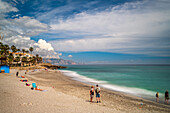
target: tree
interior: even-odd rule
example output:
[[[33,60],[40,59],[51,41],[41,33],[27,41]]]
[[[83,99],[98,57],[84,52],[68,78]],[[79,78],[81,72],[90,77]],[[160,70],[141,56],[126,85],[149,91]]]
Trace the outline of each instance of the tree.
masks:
[[[26,49],[22,49],[23,55],[24,57],[25,50]]]
[[[38,64],[38,60],[39,56],[40,55],[36,54],[36,61]]]
[[[42,57],[39,57],[38,53],[36,56],[35,56],[27,58],[24,54],[25,52],[28,53],[30,52],[28,51],[30,51],[32,55],[33,49],[34,51],[33,47],[30,47],[29,50],[22,49],[23,55],[22,53],[18,53],[20,54],[16,56],[12,56],[14,55],[12,54],[20,51],[20,49],[17,49],[15,45],[12,45],[10,48],[9,45],[5,44],[5,46],[1,41],[0,44],[0,56],[1,64],[3,63],[8,64],[6,63],[12,64],[12,62],[17,62],[17,66],[19,61],[20,63],[20,60],[22,65],[22,62],[24,66],[24,63],[29,63],[29,66],[31,62],[34,64],[41,62],[42,62]],[[10,53],[9,55],[9,50],[11,49],[13,53]]]
[[[4,51],[5,63],[6,65],[7,63],[7,57],[9,53],[9,48],[10,50],[9,44],[8,46],[7,44],[3,46]]]
[[[34,58],[30,57],[28,59],[29,63],[29,67],[31,63],[33,59]]]
[[[0,55],[1,58],[4,53],[4,46],[2,42],[0,44],[0,53],[1,57]]]
[[[5,49],[3,48],[5,48],[2,42],[0,44],[0,53],[1,65],[4,61],[5,63],[6,58],[5,57]]]
[[[41,62],[41,64],[43,60],[42,57],[39,57],[38,60],[38,62]]]
[[[22,55],[20,52],[19,56],[21,57]]]
[[[11,65],[14,59],[14,57],[12,53],[10,53],[8,57],[8,63]]]
[[[0,42],[0,51],[2,51],[4,46],[2,42]]]
[[[5,44],[7,45],[4,45],[5,54],[8,55],[9,53],[9,49],[10,49],[9,45]]]
[[[32,55],[33,49],[34,51],[33,47],[30,47],[29,49]]]
[[[20,49],[17,49],[18,52],[20,52]]]
[[[19,56],[15,58],[16,63],[17,61],[17,65],[18,67],[18,62],[20,62],[20,57]]]
[[[23,67],[24,65],[24,63],[27,62],[27,57],[22,57]]]
[[[14,53],[17,52],[17,48],[13,45],[12,44],[11,49]]]
[[[25,51],[25,49],[22,49],[23,55],[22,59],[23,59]],[[21,60],[23,65],[24,67],[24,64],[23,60]]]
[[[14,54],[19,50],[13,45],[12,44],[11,49],[13,52]]]
[[[31,61],[33,64],[34,66],[36,62],[36,58],[37,57],[33,56]]]
[[[24,52],[29,53],[29,51],[27,50]]]

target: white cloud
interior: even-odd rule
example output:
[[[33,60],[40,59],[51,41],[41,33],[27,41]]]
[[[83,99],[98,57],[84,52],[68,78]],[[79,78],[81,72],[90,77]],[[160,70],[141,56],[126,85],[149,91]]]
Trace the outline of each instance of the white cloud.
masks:
[[[60,23],[51,25],[52,30],[61,31],[76,31],[80,33],[87,33],[93,35],[99,34],[102,35],[117,36],[136,35],[150,35],[155,34],[155,35],[161,32],[163,28],[167,28],[169,26],[166,24],[161,22],[165,22],[170,21],[170,17],[166,14],[170,11],[169,9],[167,13],[161,12],[141,12],[137,9],[138,10],[125,10],[124,7],[128,7],[128,4],[125,4],[125,6],[118,10],[112,9],[114,10],[101,12],[94,15],[92,14],[88,14],[84,12],[81,13],[74,16],[76,17],[68,19],[65,21],[60,21]]]
[[[62,53],[56,53],[56,58],[59,59],[60,59],[60,56],[62,56]]]
[[[33,46],[34,45],[32,44],[36,42],[30,40],[30,37],[29,37],[18,35],[14,36],[13,36],[6,38],[4,38],[3,42],[8,44],[11,45],[15,45],[17,48],[30,49],[28,48]]]
[[[39,49],[41,49],[49,51],[54,51],[54,49],[51,45],[51,44],[46,42],[45,40],[41,39],[37,42],[39,43],[34,43],[34,45],[40,47],[38,48],[37,49],[41,48]]]
[[[62,53],[58,53],[59,56],[62,56]]]
[[[12,27],[16,31],[21,34],[23,34],[29,36],[34,36],[40,34],[38,33],[43,33],[48,31],[48,25],[42,23],[37,20],[27,16],[23,16],[23,17],[12,19],[10,19],[11,25],[10,23],[10,27]]]
[[[4,2],[1,0],[0,1],[0,14],[1,14],[13,11],[16,12],[18,11],[18,9],[12,6],[6,2]]]
[[[48,43],[44,40],[39,40],[37,44],[34,40],[31,40],[30,36],[35,36],[41,33],[47,32],[49,28],[50,27],[46,24],[42,23],[39,21],[31,17],[26,16],[20,17],[20,14],[15,15],[12,17],[19,17],[19,18],[10,19],[6,18],[5,17],[7,13],[12,12],[16,12],[19,10],[8,3],[7,2],[3,2],[0,0],[0,32],[4,34],[4,38],[2,42],[5,44],[14,45],[18,48],[20,49],[24,49],[28,50],[31,47],[35,48],[34,49],[33,53],[38,54],[41,56],[46,57],[47,57],[47,52],[50,57],[55,57],[55,52],[52,50],[54,50],[50,43]],[[15,0],[14,2],[16,3]]]
[[[162,1],[158,0],[154,1],[144,0],[146,1],[131,3],[124,3],[126,4],[116,6],[111,9],[106,10],[102,12],[97,12],[92,14],[84,12],[75,15],[74,18],[69,18],[66,20],[61,20],[57,23],[51,24],[51,29],[55,32],[62,32],[66,33],[72,37],[77,36],[75,37],[82,36],[83,39],[69,39],[62,41],[55,41],[51,42],[54,47],[61,51],[101,51],[118,52],[122,53],[145,54],[150,54],[159,55],[161,50],[164,55],[170,55],[168,52],[170,49],[170,39],[169,35],[170,25],[170,7],[169,9],[170,2],[166,0]]]
[[[24,16],[23,17],[12,19],[0,18],[1,23],[0,24],[1,32],[3,32],[6,38],[8,38],[14,36],[20,35],[22,36],[26,36],[28,37],[37,35],[41,33],[47,32],[49,28],[48,29],[48,25],[42,23],[37,20],[30,17]]]
[[[170,56],[170,37],[169,39],[170,34],[169,29],[170,31],[170,7],[169,9],[170,2],[167,0],[143,0],[145,1],[127,3],[109,8],[104,11],[98,12],[93,11],[93,13],[88,12],[82,12],[78,14],[72,15],[65,20],[57,17],[56,15],[67,11],[75,9],[74,5],[68,5],[54,9],[49,12],[44,13],[36,16],[39,20],[52,20],[50,27],[46,24],[42,23],[36,19],[26,16],[21,17],[20,13],[13,16],[14,17],[19,17],[14,19],[7,19],[6,14],[10,12],[16,12],[19,10],[15,7],[14,7],[8,3],[0,0],[0,32],[3,32],[5,36],[3,42],[11,45],[15,45],[20,48],[25,48],[34,47],[34,52],[43,56],[47,56],[48,51],[48,57],[55,57],[60,58],[60,54],[54,52],[54,48],[60,51],[102,51],[122,53],[143,54],[150,54],[155,55]],[[31,36],[35,36],[41,33],[49,32],[49,28],[55,35],[55,33],[60,34],[55,36],[65,37],[64,40],[51,41],[45,42],[47,41],[41,39],[37,43],[30,38]],[[22,0],[20,2],[24,3],[28,0]],[[68,38],[70,37],[76,38],[74,39]],[[14,3],[19,3],[14,0]]]
[[[72,55],[68,55],[69,58],[72,58]]]
[[[18,35],[17,36],[13,36],[9,38],[5,38],[3,41],[5,44],[14,45],[18,48],[23,49],[29,50],[30,47],[33,47],[34,49],[33,54],[36,55],[34,54],[39,54],[40,56],[45,57],[56,58],[57,56],[53,50],[54,50],[50,43],[48,43],[44,40],[40,39],[37,44],[35,41],[34,41],[29,38],[31,37],[27,37]]]
[[[49,11],[41,13],[37,13],[36,18],[37,16],[38,20],[41,20],[49,22],[49,20],[51,20],[56,21],[53,19],[57,19],[60,17],[56,17],[56,15],[61,13],[68,12],[68,11],[76,9],[77,6],[75,6],[72,4],[73,5],[69,4],[68,5],[62,6],[52,9]],[[42,10],[46,9],[46,10],[50,9],[50,5],[49,7],[45,6],[41,7],[40,6],[40,10]]]
[[[51,42],[55,47],[56,48],[61,51],[73,51],[71,50],[76,51],[107,51],[112,52],[114,48],[115,53],[116,52],[123,52],[123,50],[132,50],[133,48],[146,48],[150,45],[145,45],[147,46],[143,47],[143,45],[138,45],[138,43],[131,45],[132,41],[136,42],[140,41],[138,42],[142,41],[142,39],[126,38],[120,38],[122,37],[116,38],[112,38],[113,37],[109,38],[102,38],[82,39],[68,40],[62,41],[64,40],[60,41],[55,41]]]

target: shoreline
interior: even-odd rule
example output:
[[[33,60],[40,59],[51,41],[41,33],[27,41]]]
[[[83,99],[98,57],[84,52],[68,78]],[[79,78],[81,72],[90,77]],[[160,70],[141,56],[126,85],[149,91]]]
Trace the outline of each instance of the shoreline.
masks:
[[[37,77],[36,81],[41,85],[45,86],[54,87],[55,90],[58,91],[84,99],[87,101],[89,101],[89,93],[90,85],[78,81],[72,80],[72,78],[67,76],[60,72],[56,71],[50,71],[51,75],[45,75],[43,76],[42,72],[36,72],[35,74],[31,74],[31,76],[33,76]],[[169,105],[165,105],[160,103],[158,103],[148,100],[142,98],[127,94],[121,93],[122,92],[113,91],[103,88],[101,88],[101,97],[102,103],[98,105],[102,106],[106,106],[110,108],[115,108],[118,110],[123,110],[124,112],[124,107],[133,107],[132,109],[136,111],[141,111],[140,107],[142,102],[143,105],[141,106],[146,108],[143,109],[150,109],[151,106],[159,111],[163,112],[170,111],[170,109]],[[41,80],[37,80],[41,78],[41,79],[50,80],[44,82]],[[59,72],[62,75],[58,76],[58,75],[56,76]],[[81,92],[79,95],[79,90],[81,90]],[[62,89],[66,89],[68,91],[66,91]],[[49,85],[48,82],[51,82]],[[49,72],[44,72],[47,73]],[[119,105],[116,104],[118,103]],[[35,78],[34,79],[35,81]],[[56,82],[58,83],[55,83]]]
[[[154,100],[156,100],[154,91],[149,91],[151,90],[137,88],[133,87],[121,86],[107,83],[106,81],[102,81],[91,78],[81,75],[76,72],[69,70],[57,70],[63,73],[64,75],[69,77],[73,79],[74,80],[84,83],[88,85],[92,85],[95,86],[97,84],[101,85],[99,86],[101,87],[108,90],[115,92],[121,93],[129,95],[140,98],[148,100],[153,102],[157,102]],[[159,99],[159,103],[164,104],[164,95],[163,93],[159,93],[160,97]],[[153,95],[152,96],[148,94],[149,95],[140,93],[138,92],[142,92],[153,93]],[[70,74],[71,73],[73,74]]]
[[[65,73],[64,71],[66,70],[57,70],[59,71],[64,75],[69,77],[73,79],[71,80],[79,81],[77,82],[83,83],[87,85],[91,85],[96,86],[93,84],[99,84],[101,88],[104,88],[102,89],[107,90],[123,94],[124,95],[135,98],[143,99],[147,101],[149,101],[160,104],[164,105],[169,106],[170,104],[168,105],[164,103],[164,94],[161,94],[162,98],[160,99],[159,97],[159,103],[155,101],[156,99],[157,98],[146,95],[130,93],[123,91],[115,90],[114,88],[110,88],[113,86],[113,87],[122,88],[122,86],[124,89],[126,88],[130,88],[125,86],[124,87],[123,86],[114,85],[107,83],[104,82],[106,81],[101,81],[94,79],[86,77],[82,75],[79,75],[86,78],[84,79],[88,79],[87,81],[83,81],[83,78],[81,81],[81,78],[78,78],[78,79],[75,77],[70,76],[66,74]],[[132,89],[143,90],[145,89],[133,88],[129,87]],[[70,71],[72,72],[76,73],[74,71]],[[93,81],[88,81],[88,80],[92,80]],[[71,70],[67,70],[65,71],[69,71]],[[110,87],[106,87],[109,86],[110,86]],[[151,90],[150,92],[152,92]],[[97,82],[99,83],[96,83]]]
[[[55,112],[62,113],[88,113],[86,112],[94,113],[98,112],[99,113],[170,113],[170,108],[169,106],[147,100],[118,92],[114,91],[106,90],[108,89],[101,88],[101,103],[96,103],[96,100],[94,96],[93,102],[89,102],[90,97],[89,93],[90,85],[73,80],[69,77],[58,71],[50,70],[35,70],[37,71],[30,70],[26,75],[24,70],[19,70],[19,76],[25,76],[29,83],[35,82],[39,88],[46,91],[41,91],[31,90],[31,87],[25,86],[25,82],[19,81],[23,78],[16,78],[15,74],[17,70],[12,70],[10,74],[0,74],[0,91],[1,89],[0,102],[1,100],[0,109],[6,113],[19,113],[23,112],[27,113],[31,112],[42,113],[57,113]]]

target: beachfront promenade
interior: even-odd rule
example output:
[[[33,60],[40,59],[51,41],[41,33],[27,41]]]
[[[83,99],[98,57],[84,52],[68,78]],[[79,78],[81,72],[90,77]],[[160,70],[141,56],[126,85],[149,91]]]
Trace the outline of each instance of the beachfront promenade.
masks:
[[[121,113],[125,112],[134,113],[162,113],[160,112],[166,113],[170,112],[170,108],[166,106],[162,105],[159,108],[159,104],[156,104],[152,105],[152,102],[149,102],[141,101],[145,104],[142,106],[139,104],[142,103],[138,101],[138,99],[127,102],[128,101],[124,101],[129,99],[131,98],[122,97],[122,95],[113,94],[118,96],[114,98],[116,100],[109,101],[109,97],[111,99],[113,98],[105,91],[102,92],[104,97],[106,98],[102,98],[102,103],[97,104],[96,102],[91,103],[87,100],[89,100],[89,90],[77,91],[81,94],[78,95],[73,93],[77,93],[76,91],[81,89],[82,88],[81,84],[80,87],[75,81],[75,84],[70,84],[74,81],[68,80],[70,79],[64,78],[59,72],[57,78],[59,79],[52,78],[53,75],[54,77],[54,72],[29,72],[26,76],[28,79],[28,83],[36,82],[37,83],[39,88],[46,90],[47,91],[41,91],[31,90],[31,88],[30,87],[25,85],[25,82],[20,82],[21,78],[18,78],[15,76],[16,70],[12,70],[10,74],[4,74],[0,73],[0,113]],[[85,97],[81,97],[80,95],[84,95],[83,92],[87,92]],[[24,71],[20,71],[20,75],[24,75]],[[53,79],[48,78],[47,80],[47,75]],[[117,101],[123,101],[123,102],[124,103],[120,103]],[[53,82],[56,83],[56,82],[59,84],[53,84]],[[49,84],[49,86],[45,84],[45,83]],[[51,87],[51,85],[53,86],[55,87]],[[132,101],[134,101],[133,105]],[[85,89],[87,88],[86,86]],[[72,90],[73,92],[70,91]]]

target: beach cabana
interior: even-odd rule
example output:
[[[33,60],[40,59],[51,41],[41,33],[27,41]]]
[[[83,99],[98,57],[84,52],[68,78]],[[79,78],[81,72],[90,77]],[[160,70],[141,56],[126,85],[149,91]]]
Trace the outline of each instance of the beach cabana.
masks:
[[[0,65],[0,73],[9,73],[10,71],[10,67],[7,65]]]

